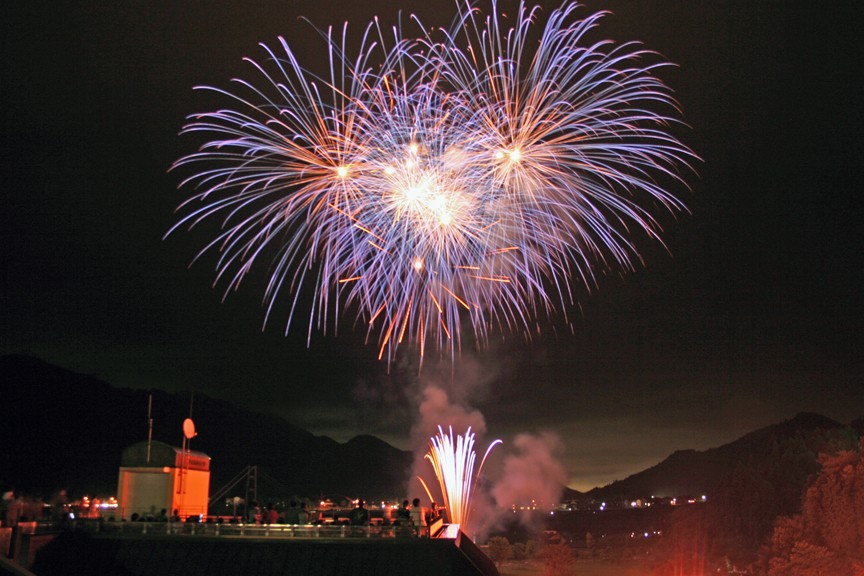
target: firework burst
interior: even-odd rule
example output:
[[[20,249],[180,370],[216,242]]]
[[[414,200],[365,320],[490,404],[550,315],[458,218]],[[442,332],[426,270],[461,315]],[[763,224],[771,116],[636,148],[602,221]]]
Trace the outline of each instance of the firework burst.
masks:
[[[475,478],[474,471],[476,456],[474,449],[474,435],[469,426],[464,436],[453,434],[452,426],[446,434],[440,425],[438,435],[430,439],[430,448],[425,457],[432,465],[442,494],[450,523],[466,526],[470,517],[470,502],[485,461],[491,451],[502,440],[496,440],[489,445],[481,461]],[[418,477],[430,500],[434,500],[424,480]]]
[[[459,3],[453,25],[445,29],[427,27],[413,19],[420,32],[408,37],[399,26],[386,35],[376,20],[367,27],[356,58],[346,54],[346,33],[321,32],[331,66],[320,76],[303,67],[283,38],[262,64],[248,59],[258,75],[257,82],[238,81],[235,91],[210,88],[231,100],[234,106],[190,117],[183,133],[202,133],[207,139],[199,151],[180,159],[174,167],[193,167],[181,186],[196,190],[181,206],[178,227],[192,227],[204,221],[221,220],[221,232],[201,252],[218,251],[217,276],[233,290],[261,258],[269,260],[265,323],[278,299],[286,294],[291,304],[286,329],[292,324],[304,285],[313,293],[307,333],[338,325],[346,310],[363,323],[388,363],[405,341],[416,345],[422,358],[428,347],[456,353],[466,326],[479,343],[492,332],[530,331],[539,315],[566,314],[576,285],[592,285],[597,269],[630,269],[638,258],[632,232],[660,239],[655,210],[678,212],[684,205],[659,183],[683,182],[680,173],[696,156],[667,130],[679,115],[672,94],[654,74],[665,62],[636,44],[586,43],[584,38],[604,14],[576,19],[574,3],[551,12],[535,43],[528,40],[539,15],[522,4],[511,27],[504,26],[493,2],[490,17]]]

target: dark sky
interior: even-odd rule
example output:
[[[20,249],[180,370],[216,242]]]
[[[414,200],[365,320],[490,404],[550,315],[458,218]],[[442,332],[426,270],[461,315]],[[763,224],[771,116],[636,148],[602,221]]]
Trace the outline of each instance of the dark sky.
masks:
[[[704,160],[684,197],[692,213],[665,222],[667,248],[644,246],[645,269],[604,279],[592,294],[580,293],[574,329],[556,324],[533,342],[495,339],[485,351],[466,351],[455,367],[428,359],[420,378],[410,349],[389,369],[347,324],[336,337],[316,335],[307,350],[304,326],[284,337],[282,316],[261,331],[263,268],[222,303],[224,286],[213,287],[213,258],[188,266],[213,229],[161,238],[176,219],[178,175],[166,171],[175,159],[194,150],[193,141],[177,135],[187,114],[213,108],[195,84],[227,86],[231,76],[251,76],[243,56],[261,57],[259,41],[272,44],[280,33],[313,68],[321,61],[323,45],[300,15],[323,27],[349,20],[356,33],[375,15],[391,22],[397,10],[418,11],[427,24],[448,24],[454,5],[447,1],[360,3],[349,11],[330,1],[194,2],[6,2],[0,14],[2,117],[0,353],[27,353],[120,386],[201,392],[279,415],[308,430],[342,439],[369,432],[407,449],[423,387],[436,382],[450,392],[450,401],[483,413],[489,431],[481,441],[552,430],[563,440],[563,459],[573,486],[585,490],[654,465],[676,449],[713,447],[806,410],[847,422],[864,413],[862,305],[864,278],[862,102],[862,47],[856,40],[864,10],[859,2],[808,3],[779,1],[642,0],[589,2],[589,9],[610,9],[600,34],[619,41],[640,40],[679,66],[664,72],[693,128],[680,135]]]

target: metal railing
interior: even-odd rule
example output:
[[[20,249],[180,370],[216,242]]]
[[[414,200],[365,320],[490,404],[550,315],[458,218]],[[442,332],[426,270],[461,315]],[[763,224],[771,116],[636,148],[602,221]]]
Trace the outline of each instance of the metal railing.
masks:
[[[426,538],[430,536],[429,527],[422,527],[387,525],[377,525],[355,526],[343,524],[309,524],[305,525],[201,522],[175,522],[123,521],[119,522],[101,521],[80,521],[67,523],[62,529],[104,534],[145,535],[212,536],[223,536],[261,538],[275,538],[290,539],[295,538],[318,539],[368,538],[372,539],[393,538]],[[47,524],[37,526],[37,531],[56,531],[59,527]]]

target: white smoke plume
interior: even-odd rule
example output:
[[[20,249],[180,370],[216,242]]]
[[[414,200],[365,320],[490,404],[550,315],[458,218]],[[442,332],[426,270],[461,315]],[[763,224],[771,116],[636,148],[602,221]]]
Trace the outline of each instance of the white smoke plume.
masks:
[[[455,362],[444,361],[425,366],[419,380],[414,404],[418,415],[412,424],[411,440],[415,458],[408,488],[408,498],[419,497],[429,506],[428,497],[416,477],[421,476],[433,492],[433,496],[440,504],[440,494],[436,494],[437,483],[431,463],[424,458],[429,449],[430,438],[437,434],[439,425],[446,431],[452,426],[454,434],[464,435],[469,426],[478,438],[482,438],[487,429],[485,419],[480,411],[470,408],[470,402],[479,400],[487,393],[498,373],[497,365],[487,365],[473,355],[465,354]]]
[[[520,434],[512,442],[512,446],[507,446],[509,453],[504,457],[503,470],[494,483],[485,491],[478,490],[474,498],[474,507],[469,536],[480,542],[485,541],[489,533],[515,520],[531,531],[538,533],[543,530],[542,514],[519,510],[535,507],[540,510],[546,510],[558,503],[567,479],[566,469],[560,463],[564,445],[558,436],[550,432],[544,432],[538,435]]]
[[[502,508],[508,508],[534,505],[546,509],[559,503],[562,490],[567,481],[567,472],[560,463],[560,457],[563,451],[563,444],[558,436],[550,432],[544,432],[537,436],[522,433],[514,439],[513,444],[517,451],[505,457],[503,474],[491,491],[497,505]]]
[[[477,436],[486,433],[486,426],[485,419],[479,410],[468,408],[458,404],[451,403],[447,392],[436,386],[428,386],[423,392],[423,400],[419,407],[420,420],[415,428],[416,433],[422,438],[425,447],[428,443],[428,439],[437,432],[438,426],[445,428],[452,426],[454,430],[462,433],[470,426]]]
[[[414,464],[409,485],[410,500],[418,496],[427,506],[431,504],[417,477],[423,478],[437,502],[441,504],[441,496],[431,463],[424,458],[429,449],[430,438],[438,433],[438,426],[447,431],[451,426],[455,434],[464,435],[469,427],[479,437],[487,431],[484,416],[477,410],[473,410],[458,404],[451,403],[447,393],[437,386],[429,385],[423,391],[423,399],[419,407],[419,419],[415,425],[412,434],[415,450]]]
[[[447,432],[452,425],[454,434],[464,435],[469,427],[476,436],[475,447],[477,458],[474,473],[478,474],[480,461],[493,439],[486,438],[487,426],[484,415],[478,410],[470,407],[470,401],[478,399],[489,393],[498,371],[471,356],[463,356],[455,366],[448,363],[424,371],[418,383],[419,387],[415,403],[418,416],[412,427],[412,441],[415,457],[406,499],[420,498],[424,506],[430,505],[429,498],[416,477],[422,477],[432,493],[433,500],[441,504],[440,493],[431,463],[425,459],[431,437],[437,435],[439,425]],[[545,432],[538,435],[520,434],[508,445],[495,447],[489,457],[500,465],[504,451],[503,462],[498,472],[485,468],[472,499],[471,526],[462,527],[470,537],[482,542],[490,532],[504,521],[513,519],[512,507],[529,506],[533,503],[537,506],[547,508],[558,503],[562,489],[567,481],[567,472],[560,463],[564,445],[554,433]],[[518,515],[519,520],[529,521],[532,515]]]

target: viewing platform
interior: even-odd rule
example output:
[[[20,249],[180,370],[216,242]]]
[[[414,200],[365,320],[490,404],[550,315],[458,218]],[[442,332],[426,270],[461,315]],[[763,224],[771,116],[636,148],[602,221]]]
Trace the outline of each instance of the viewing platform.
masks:
[[[13,543],[13,562],[39,576],[122,574],[132,576],[228,576],[254,574],[273,576],[292,576],[409,574],[419,576],[497,576],[498,572],[493,562],[455,525],[446,525],[438,521],[419,534],[410,526],[377,525],[361,526],[339,525],[274,525],[180,522],[81,522],[60,529],[44,524],[21,532]]]

